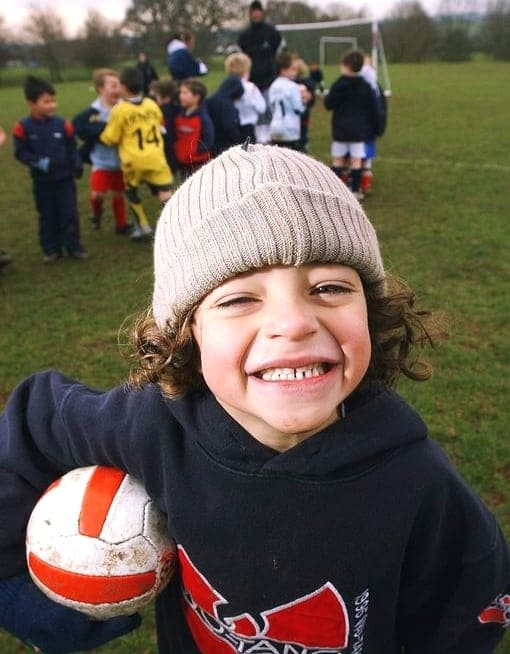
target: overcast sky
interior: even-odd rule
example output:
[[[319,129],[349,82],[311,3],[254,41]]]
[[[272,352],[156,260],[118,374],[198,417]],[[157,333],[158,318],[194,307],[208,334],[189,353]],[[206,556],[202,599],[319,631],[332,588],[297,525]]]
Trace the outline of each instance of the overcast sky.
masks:
[[[42,9],[50,8],[56,11],[65,19],[65,23],[69,33],[73,35],[83,22],[88,10],[92,8],[98,10],[104,16],[115,21],[120,21],[124,16],[126,8],[131,4],[129,0],[72,0],[4,0],[0,9],[0,16],[3,16],[8,27],[15,30],[24,23],[29,7],[33,6]],[[384,16],[392,6],[396,4],[397,0],[341,0],[343,4],[349,5],[356,9],[366,8],[371,17],[380,18]],[[438,0],[420,0],[422,7],[432,15],[435,11]],[[309,4],[325,9],[333,0],[309,0]],[[239,4],[249,4],[248,1]]]

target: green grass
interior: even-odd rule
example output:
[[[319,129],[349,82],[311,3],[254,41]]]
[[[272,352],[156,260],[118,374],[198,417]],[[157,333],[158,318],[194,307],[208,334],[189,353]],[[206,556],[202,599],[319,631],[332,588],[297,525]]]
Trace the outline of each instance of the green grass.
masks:
[[[509,257],[507,252],[510,175],[507,116],[510,103],[509,64],[480,61],[464,64],[399,65],[390,67],[393,95],[389,100],[389,124],[374,166],[374,191],[364,204],[379,234],[386,266],[410,282],[423,305],[450,313],[454,332],[450,341],[432,354],[435,376],[426,384],[402,383],[399,389],[422,413],[434,438],[441,442],[465,478],[495,512],[510,538],[509,445],[507,420],[509,343],[507,338]],[[83,239],[92,256],[87,262],[63,260],[50,267],[42,264],[37,241],[37,227],[28,174],[13,158],[10,145],[0,150],[0,247],[12,253],[17,261],[0,275],[2,374],[0,380],[0,403],[4,401],[12,387],[28,373],[52,366],[102,389],[123,381],[130,367],[117,336],[125,317],[145,306],[151,297],[152,269],[150,246],[114,236],[112,218],[107,218],[102,232],[92,232],[87,221],[87,179],[79,181]],[[102,648],[101,652],[152,654],[156,650],[149,610],[142,630]],[[57,85],[61,113],[70,117],[92,99],[88,81]],[[312,114],[311,153],[329,162],[329,117],[319,100]],[[20,88],[3,89],[1,122],[6,129],[26,112]],[[6,654],[27,651],[8,636],[0,639],[0,650]],[[154,224],[158,213],[157,203],[145,194]],[[217,70],[205,81],[212,91],[222,75]],[[328,84],[338,75],[335,68],[325,70]],[[510,654],[508,641],[499,648],[498,654]]]

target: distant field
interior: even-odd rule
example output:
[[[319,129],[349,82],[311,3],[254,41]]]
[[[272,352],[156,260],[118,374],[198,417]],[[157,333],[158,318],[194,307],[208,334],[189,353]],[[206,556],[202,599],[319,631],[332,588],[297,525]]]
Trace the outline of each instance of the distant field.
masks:
[[[508,320],[510,160],[508,114],[510,103],[510,64],[479,61],[467,64],[391,65],[390,72],[393,94],[389,101],[389,124],[374,166],[374,191],[364,205],[378,232],[386,265],[416,288],[421,304],[450,313],[454,330],[451,340],[431,355],[436,368],[434,378],[425,384],[404,383],[398,388],[423,415],[434,438],[441,442],[465,478],[497,514],[510,539],[510,450],[508,432],[508,367],[509,359]],[[1,355],[0,406],[16,383],[33,371],[54,367],[101,389],[122,382],[130,369],[117,336],[126,316],[131,316],[149,303],[152,280],[151,245],[133,242],[113,235],[112,219],[108,216],[101,232],[92,232],[88,220],[86,175],[79,183],[83,239],[92,257],[84,263],[65,259],[53,266],[43,266],[37,243],[37,224],[27,172],[13,158],[10,143],[0,150],[0,247],[10,252],[17,260],[0,275],[0,349]],[[142,630],[96,651],[123,654],[152,654],[156,652],[152,623],[148,614]],[[60,113],[70,118],[94,98],[89,82],[71,82],[57,86]],[[311,154],[329,162],[329,117],[319,98],[312,113]],[[1,90],[0,124],[7,129],[26,112],[20,87]],[[0,635],[0,652],[10,654],[28,651],[9,637]],[[154,225],[158,214],[157,202],[145,194]],[[222,74],[217,70],[205,80],[212,92]],[[328,85],[338,74],[334,68],[326,69]],[[498,649],[498,654],[510,654],[509,641]]]

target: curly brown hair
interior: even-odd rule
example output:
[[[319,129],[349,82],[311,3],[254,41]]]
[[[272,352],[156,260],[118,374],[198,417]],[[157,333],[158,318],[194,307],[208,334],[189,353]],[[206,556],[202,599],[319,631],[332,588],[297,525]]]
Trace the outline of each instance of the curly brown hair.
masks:
[[[401,374],[415,381],[425,381],[431,377],[432,365],[420,357],[420,350],[426,346],[435,346],[446,336],[445,323],[429,311],[414,309],[415,294],[408,284],[386,272],[384,295],[380,291],[381,285],[365,286],[369,331],[371,336],[372,352],[370,364],[362,384],[377,383],[393,387]],[[191,327],[196,305],[184,317],[175,330],[162,330],[156,325],[150,308],[137,318],[131,332],[130,341],[133,351],[131,357],[139,363],[131,372],[129,382],[139,389],[149,383],[158,384],[165,396],[172,398],[180,397],[190,391],[206,387],[200,371],[200,355],[198,347],[193,338]]]

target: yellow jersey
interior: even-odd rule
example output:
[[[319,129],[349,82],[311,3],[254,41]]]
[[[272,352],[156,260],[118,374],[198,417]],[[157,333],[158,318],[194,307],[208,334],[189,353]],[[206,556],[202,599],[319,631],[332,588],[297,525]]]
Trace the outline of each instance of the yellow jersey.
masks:
[[[165,156],[162,130],[164,119],[161,111],[156,102],[149,98],[131,100],[123,100],[112,108],[105,128],[101,134],[100,138],[103,143],[109,146],[117,145],[124,175],[128,177],[125,181],[129,184],[129,178],[133,177],[133,181],[151,181],[155,183],[163,184],[171,182],[172,178]],[[150,173],[152,180],[145,180],[146,173]],[[158,181],[154,181],[154,173],[157,173]]]

